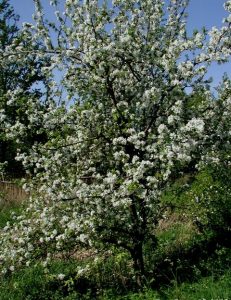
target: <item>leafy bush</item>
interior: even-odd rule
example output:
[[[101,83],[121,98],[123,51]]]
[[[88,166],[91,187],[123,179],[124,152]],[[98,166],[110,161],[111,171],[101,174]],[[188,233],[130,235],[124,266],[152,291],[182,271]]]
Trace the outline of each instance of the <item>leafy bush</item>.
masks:
[[[214,166],[201,171],[196,177],[196,179],[187,193],[187,197],[191,198],[191,211],[194,218],[195,223],[200,230],[205,233],[209,235],[215,235],[218,239],[219,242],[227,243],[230,239],[231,235],[231,188],[230,183],[231,169],[219,166],[215,167]]]

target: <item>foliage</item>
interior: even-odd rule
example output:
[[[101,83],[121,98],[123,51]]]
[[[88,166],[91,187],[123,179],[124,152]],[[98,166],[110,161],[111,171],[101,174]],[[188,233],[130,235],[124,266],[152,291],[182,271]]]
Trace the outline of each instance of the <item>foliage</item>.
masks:
[[[4,281],[2,280],[1,284],[0,293],[1,299],[32,299],[68,299],[79,299],[77,293],[72,297],[71,293],[66,298],[67,290],[63,284],[62,286],[62,280],[58,278],[60,267],[63,271],[68,269],[71,270],[71,266],[72,262],[69,262],[69,264],[53,264],[53,270],[54,274],[53,277],[50,277],[44,273],[44,268],[38,265],[26,269],[14,275],[9,277]]]
[[[226,244],[230,239],[231,203],[231,193],[229,180],[230,176],[230,168],[227,164],[227,161],[220,162],[212,165],[211,164],[196,174],[182,178],[176,182],[166,191],[162,198],[163,204],[173,209],[179,213],[183,212],[185,216],[192,219],[194,224],[200,232],[209,236],[213,235],[217,238],[217,242]]]
[[[230,175],[230,168],[227,169],[216,167],[200,173],[197,177],[195,182],[190,190],[189,195],[194,203],[192,206],[192,213],[194,216],[195,221],[200,230],[209,234],[214,234],[224,243],[230,240],[230,235],[231,227],[230,229],[231,213],[231,193],[229,181]]]
[[[12,214],[16,217],[16,216],[21,214],[22,210],[22,205],[15,203],[10,205],[4,202],[4,196],[0,195],[0,228],[2,228],[6,226],[7,224],[7,222],[13,223],[13,219]]]
[[[47,82],[49,94],[46,100],[47,107],[45,111],[39,107],[37,99],[31,98],[26,112],[28,124],[19,121],[9,129],[8,135],[19,139],[29,129],[40,123],[38,132],[47,136],[43,143],[35,142],[29,153],[22,150],[17,157],[33,176],[33,181],[27,187],[38,191],[40,195],[33,198],[27,211],[19,218],[16,226],[6,226],[1,234],[0,245],[3,249],[0,258],[3,264],[3,273],[7,273],[15,267],[30,263],[39,257],[48,260],[58,252],[71,251],[75,247],[106,249],[111,245],[125,249],[131,256],[137,284],[143,286],[147,272],[143,246],[148,242],[154,250],[157,246],[155,231],[157,225],[166,210],[161,201],[161,194],[180,177],[218,159],[221,153],[230,151],[230,130],[226,131],[230,122],[231,103],[229,94],[230,84],[229,79],[224,79],[219,101],[215,101],[209,90],[205,76],[208,66],[214,61],[225,63],[230,57],[230,17],[224,20],[224,26],[220,29],[213,27],[210,31],[196,32],[191,36],[186,32],[186,15],[187,1],[179,0],[164,1],[160,0],[130,1],[114,0],[112,7],[106,1],[101,5],[96,1],[80,1],[66,0],[64,18],[56,1],[50,1],[56,11],[57,23],[51,24],[45,20],[41,3],[36,0],[35,25],[25,23],[21,35],[31,44],[39,42],[41,46],[36,49],[13,44],[2,55],[3,62],[8,65],[10,61],[25,64],[34,57],[43,64],[41,71]],[[10,95],[10,104],[14,105],[22,91],[17,89]],[[231,0],[223,4],[227,11],[231,12]],[[57,71],[62,78],[58,83],[54,79]],[[51,37],[52,29],[57,38],[55,43]],[[187,94],[188,86],[193,90]]]
[[[8,61],[1,61],[0,68],[0,122],[1,126],[0,133],[0,160],[1,164],[5,164],[5,173],[9,175],[19,177],[25,173],[20,162],[15,161],[15,157],[19,146],[26,151],[38,138],[38,134],[35,132],[39,129],[38,122],[37,127],[31,128],[27,127],[27,131],[24,136],[20,141],[12,137],[10,134],[8,136],[9,127],[13,126],[17,126],[18,123],[28,126],[30,121],[27,113],[29,113],[29,104],[31,101],[35,104],[42,95],[41,91],[34,85],[39,82],[41,86],[45,81],[41,71],[41,62],[37,59],[35,55],[31,54],[26,63],[22,61],[15,61],[11,55]],[[8,48],[12,48],[15,52],[15,47],[23,47],[25,52],[33,48],[26,39],[25,39],[17,26],[19,16],[15,14],[12,6],[10,5],[9,0],[0,0],[0,51],[1,55],[6,52]],[[13,104],[11,100],[15,90],[18,90],[17,99],[16,98]],[[44,105],[38,103],[37,106],[44,110]],[[38,48],[40,42],[36,42],[34,48]]]
[[[132,270],[124,267],[128,263],[128,258],[126,253],[117,252],[115,256],[111,252],[101,254],[99,259],[94,256],[85,257],[83,260],[79,257],[71,258],[57,258],[50,262],[45,269],[38,261],[37,264],[11,274],[4,278],[1,278],[0,293],[1,299],[74,299],[96,299],[105,300],[109,299],[126,300],[151,299],[195,299],[195,295],[199,298],[206,298],[215,297],[220,298],[226,296],[226,298],[230,296],[230,274],[231,254],[230,249],[221,248],[216,251],[215,256],[208,252],[206,258],[199,263],[192,260],[191,263],[195,270],[192,274],[190,281],[183,276],[179,276],[183,269],[180,265],[175,270],[172,266],[172,274],[168,274],[166,269],[160,270],[166,274],[170,275],[168,282],[161,285],[161,288],[151,289],[152,284],[148,284],[141,292],[134,291],[134,285],[129,281],[119,280],[122,278],[130,278]],[[169,232],[169,243],[174,242]],[[206,271],[203,276],[202,270]],[[165,244],[168,239],[166,236]],[[170,255],[167,251],[165,254]],[[179,252],[178,257],[181,259]],[[179,264],[183,263],[182,259]]]

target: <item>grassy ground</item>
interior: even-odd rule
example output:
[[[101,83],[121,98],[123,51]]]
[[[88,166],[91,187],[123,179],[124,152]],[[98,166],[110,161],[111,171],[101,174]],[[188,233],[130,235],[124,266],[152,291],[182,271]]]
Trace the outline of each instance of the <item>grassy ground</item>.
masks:
[[[18,300],[25,299],[29,300],[62,299],[72,300],[77,299],[98,299],[102,300],[125,299],[129,300],[158,299],[177,299],[181,300],[208,299],[231,299],[231,248],[216,245],[215,241],[207,239],[196,231],[193,225],[183,217],[173,213],[166,221],[161,223],[157,231],[159,245],[152,254],[153,272],[147,283],[147,287],[141,292],[137,292],[131,278],[132,271],[130,259],[126,253],[113,250],[109,254],[104,252],[96,264],[93,256],[85,259],[78,260],[78,256],[73,258],[65,259],[55,259],[46,271],[38,264],[17,272],[4,279],[0,279],[0,300]],[[4,227],[7,221],[11,221],[11,212],[20,213],[21,207],[20,203],[8,205],[1,205],[0,218],[0,227]],[[77,276],[76,270],[78,266],[87,264],[91,266],[89,271],[81,276]],[[59,279],[59,274],[66,274],[63,279]],[[150,256],[150,249],[146,248],[146,254]]]
[[[208,299],[231,299],[231,273],[229,269],[223,273],[218,275],[215,270],[213,275],[196,278],[191,282],[178,282],[176,277],[168,285],[164,285],[161,289],[155,290],[149,287],[138,293],[127,290],[122,292],[115,288],[96,290],[94,284],[97,286],[93,279],[86,278],[84,282],[84,280],[76,282],[73,275],[75,270],[73,262],[67,261],[63,261],[52,265],[50,274],[44,274],[43,270],[38,265],[19,272],[1,282],[0,295],[0,300],[42,299],[61,299],[89,299],[87,300],[96,299],[104,300],[123,299],[125,300],[162,299],[170,300],[175,299],[183,300]],[[57,278],[59,273],[63,273],[67,274],[65,279],[61,281]]]
[[[4,200],[6,199],[1,198],[0,205],[0,228],[3,228],[6,224],[8,222],[12,222],[12,213],[16,214],[14,215],[19,215],[22,209],[22,204],[18,202],[11,202]]]
[[[216,236],[207,236],[199,232],[188,216],[181,211],[175,210],[169,212],[166,219],[160,223],[156,231],[159,246],[155,249],[151,249],[147,244],[145,248],[145,254],[151,271],[145,289],[138,292],[133,280],[132,264],[128,254],[114,249],[103,252],[96,261],[94,255],[82,255],[66,258],[56,258],[45,270],[39,263],[9,275],[5,278],[0,278],[0,300],[44,300],[48,299],[59,300],[63,299],[70,300],[83,299],[113,300],[117,299],[132,300],[154,299],[167,300],[193,300],[198,299],[213,300],[227,300],[231,299],[231,244],[222,244]],[[19,201],[6,201],[3,196],[0,205],[0,228],[4,227],[7,222],[14,222],[11,216],[12,212],[19,215],[24,205]],[[89,265],[89,270],[80,275],[77,274],[77,268]],[[64,278],[60,278],[60,274],[65,274]]]

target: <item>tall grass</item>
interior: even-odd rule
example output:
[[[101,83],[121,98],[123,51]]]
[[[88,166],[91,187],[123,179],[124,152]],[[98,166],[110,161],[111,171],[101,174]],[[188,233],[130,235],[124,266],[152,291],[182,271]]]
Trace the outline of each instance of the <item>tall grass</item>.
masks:
[[[21,188],[23,187],[18,186],[16,183],[8,181],[0,181],[0,188],[1,198],[2,198],[6,201],[14,203],[17,202],[21,202],[26,199],[28,198],[28,194]]]
[[[28,194],[19,186],[12,182],[0,181],[0,228],[3,228],[6,224],[7,222],[12,221],[12,213],[16,214],[16,215],[20,214],[21,211],[25,201],[28,197]]]

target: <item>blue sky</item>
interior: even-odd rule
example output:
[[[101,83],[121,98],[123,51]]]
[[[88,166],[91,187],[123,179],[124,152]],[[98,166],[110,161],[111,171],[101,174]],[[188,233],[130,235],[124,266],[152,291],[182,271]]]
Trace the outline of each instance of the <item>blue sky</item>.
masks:
[[[208,27],[217,26],[221,26],[221,20],[227,15],[224,10],[223,7],[224,0],[191,0],[188,11],[189,15],[189,21],[188,28],[190,31],[194,28],[200,28],[204,26]],[[22,22],[25,21],[29,22],[33,19],[31,17],[34,10],[33,0],[10,0],[10,3],[14,6],[15,10],[20,16]],[[49,11],[49,0],[42,0],[43,5],[45,9]],[[65,0],[60,0],[63,2]]]
[[[214,26],[218,27],[222,26],[222,19],[228,15],[223,8],[224,0],[191,0],[188,10],[189,17],[188,18],[188,29],[191,33],[195,28],[200,29],[204,26],[208,29]],[[34,7],[33,0],[10,0],[10,3],[14,6],[15,10],[20,16],[20,22],[32,22],[32,15],[34,11]],[[231,75],[231,62],[221,65],[213,64],[210,68],[208,76],[212,76],[214,80],[213,86],[217,85],[221,79],[224,72],[227,72],[230,77]],[[51,11],[49,4],[49,0],[42,0],[43,5],[45,9],[48,12],[47,16],[52,18]]]

